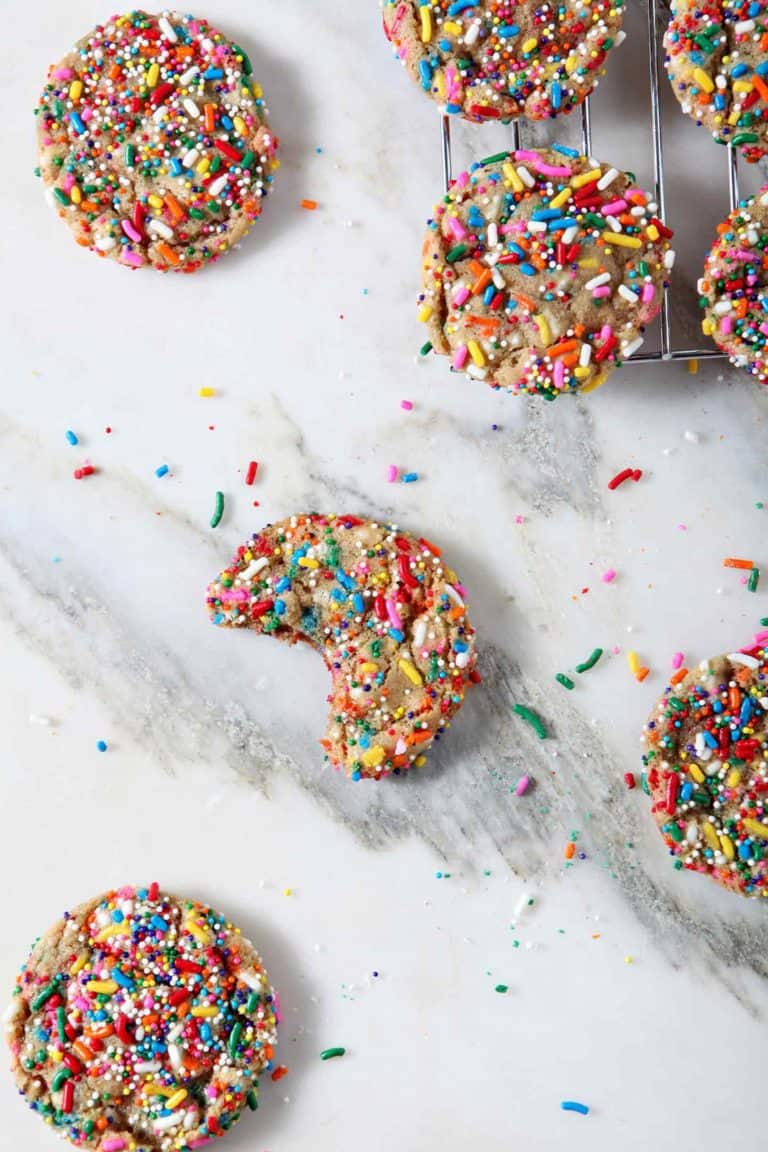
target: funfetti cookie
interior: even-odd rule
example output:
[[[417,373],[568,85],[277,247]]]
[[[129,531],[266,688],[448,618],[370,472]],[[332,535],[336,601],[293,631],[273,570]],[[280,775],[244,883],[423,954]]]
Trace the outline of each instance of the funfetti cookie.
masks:
[[[674,254],[668,243],[673,232],[657,217],[657,206],[630,173],[583,156],[573,149],[554,144],[550,150],[520,150],[489,157],[458,176],[430,218],[422,252],[422,292],[419,298],[419,319],[425,323],[428,339],[422,350],[450,356],[453,369],[507,392],[540,395],[548,399],[597,387],[618,364],[632,356],[642,346],[644,327],[658,313]]]
[[[644,784],[652,799],[652,811],[677,867],[707,874],[727,888],[747,896],[768,896],[768,653],[762,645],[706,661],[686,674],[676,685],[667,688],[644,730]]]
[[[474,3],[463,0],[393,0],[384,5],[384,28],[397,56],[420,87],[450,113],[459,113],[474,121],[500,120],[506,122],[518,116],[541,120],[568,113],[583,102],[597,84],[608,52],[625,37],[621,27],[624,11],[623,0],[586,0],[582,3],[543,4],[536,0],[483,0]]]
[[[126,886],[74,907],[38,939],[20,973],[4,1022],[14,1078],[29,1107],[76,1147],[101,1152],[193,1152],[226,1133],[248,1109],[256,1109],[259,1076],[271,1067],[277,1024],[275,998],[258,954],[237,928],[207,905],[166,894],[154,883],[145,888]]]
[[[306,641],[322,654],[333,679],[328,726],[323,743],[329,762],[353,779],[380,778],[422,765],[430,745],[442,736],[462,704],[468,685],[477,680],[475,638],[467,613],[466,592],[436,545],[401,529],[352,516],[312,515],[296,516],[263,529],[238,550],[231,564],[209,586],[207,603],[212,622],[226,628],[253,629],[291,643]]]
[[[684,111],[699,124],[705,126],[718,143],[739,146],[748,161],[753,162],[765,154],[768,131],[768,6],[764,0],[742,0],[738,2],[675,0],[664,43],[668,76],[674,92]]]
[[[700,306],[703,310],[702,330],[727,354],[734,365],[745,368],[763,384],[768,380],[768,320],[766,288],[768,281],[768,185],[753,198],[742,202],[718,228],[718,235],[706,259],[704,273],[698,284]]]
[[[81,246],[132,269],[150,266],[162,271],[192,272],[221,257],[243,238],[260,215],[276,169],[277,140],[268,125],[262,93],[246,53],[203,20],[169,10],[158,16],[132,10],[97,27],[51,68],[36,111],[41,176],[50,200]]]

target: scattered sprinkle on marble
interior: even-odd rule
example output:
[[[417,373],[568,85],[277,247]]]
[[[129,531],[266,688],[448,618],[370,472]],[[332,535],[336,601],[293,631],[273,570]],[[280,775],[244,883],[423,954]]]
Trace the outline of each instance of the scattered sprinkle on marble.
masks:
[[[67,430],[65,434],[67,441],[70,445],[75,446],[80,442],[75,432],[71,430]]]
[[[578,1101],[574,1101],[566,1100],[567,1101],[562,1101],[560,1106],[563,1111],[578,1113],[582,1115],[588,1115],[590,1110],[588,1106]]]

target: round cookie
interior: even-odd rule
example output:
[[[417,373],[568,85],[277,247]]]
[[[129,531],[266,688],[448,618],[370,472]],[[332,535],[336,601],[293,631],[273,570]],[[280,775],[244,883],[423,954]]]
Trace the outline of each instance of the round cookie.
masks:
[[[718,0],[674,0],[671,17],[664,40],[668,76],[674,92],[685,113],[709,130],[717,143],[738,145],[749,162],[755,162],[765,155],[768,136],[768,21],[766,0],[744,0],[737,2]]]
[[[696,670],[688,673],[674,686],[668,686],[644,730],[644,786],[653,800],[652,811],[677,866],[707,874],[727,888],[747,896],[768,896],[768,651],[760,646],[703,662]]]
[[[703,276],[698,284],[700,307],[705,311],[701,329],[727,354],[734,365],[744,367],[762,383],[768,381],[768,292],[768,185],[751,199],[741,202],[718,229],[718,236],[707,257]]]
[[[50,199],[80,245],[132,269],[148,266],[164,271],[192,272],[220,257],[243,238],[260,214],[276,168],[277,140],[267,125],[261,89],[254,81],[247,55],[203,20],[171,11],[156,15],[133,11],[97,27],[51,68],[36,111],[40,172]]]
[[[207,906],[165,894],[154,883],[148,888],[123,887],[75,907],[38,939],[20,972],[5,1022],[14,1078],[30,1107],[76,1147],[101,1152],[189,1152],[226,1133],[246,1107],[257,1108],[258,1076],[270,1067],[276,1035],[276,1001],[257,952],[230,923]]]
[[[556,144],[549,150],[521,150],[489,157],[458,176],[430,219],[422,253],[422,293],[419,299],[419,319],[426,323],[429,339],[423,350],[451,356],[453,368],[508,392],[537,394],[551,400],[564,393],[591,390],[641,346],[644,327],[660,310],[666,276],[675,258],[668,242],[673,233],[656,217],[656,206],[631,176]]]
[[[585,0],[580,4],[543,5],[537,0],[483,0],[474,3],[467,0],[392,0],[384,5],[384,29],[400,60],[418,84],[449,112],[480,122],[494,119],[506,122],[518,116],[541,120],[572,112],[597,85],[608,50],[622,41],[623,0]]]
[[[447,727],[462,703],[468,683],[478,680],[473,629],[466,615],[466,593],[434,544],[396,528],[351,516],[311,515],[296,516],[265,528],[239,549],[230,566],[209,586],[207,603],[213,623],[226,627],[251,628],[291,643],[304,640],[322,653],[333,680],[328,725],[323,743],[329,762],[355,780],[366,777],[378,779],[423,764],[425,752]]]

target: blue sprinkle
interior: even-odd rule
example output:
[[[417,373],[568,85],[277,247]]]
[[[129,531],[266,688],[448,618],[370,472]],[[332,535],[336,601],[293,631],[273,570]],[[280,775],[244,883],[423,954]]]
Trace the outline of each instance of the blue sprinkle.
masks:
[[[275,602],[275,613],[279,616],[284,615],[287,609],[285,602],[281,599],[277,599]]]
[[[487,286],[483,295],[483,302],[485,306],[489,306],[497,292],[496,285],[492,283]]]
[[[123,988],[130,989],[134,989],[134,982],[130,977],[126,975],[118,968],[114,967],[111,971],[111,976],[114,981]]]
[[[545,221],[560,218],[560,213],[558,209],[548,208],[538,208],[533,211],[531,218],[536,221]]]
[[[417,481],[419,478],[419,474],[415,472],[409,472],[411,473],[406,473],[401,477],[402,483],[411,483]]]
[[[768,74],[768,61],[765,61],[756,66],[755,70],[758,74],[762,76]]]
[[[723,711],[723,704],[719,701],[713,701],[712,704],[713,711],[716,713],[719,713]]]
[[[561,85],[557,82],[553,82],[550,87],[550,99],[553,110],[557,110],[560,108],[562,100],[562,90]]]
[[[575,1101],[563,1101],[560,1106],[563,1111],[576,1112],[586,1116],[589,1112],[589,1107],[582,1103]]]
[[[220,625],[224,622],[225,618],[224,613],[218,612],[213,616],[212,621],[214,625]]]
[[[233,127],[233,122],[229,116],[223,115],[221,118],[221,123],[224,128],[229,132]]]
[[[725,110],[727,102],[725,96],[718,92],[715,96],[714,101],[715,108],[718,110]]]
[[[394,640],[398,643],[402,643],[404,640],[404,634],[401,630],[393,628],[388,629],[388,635]]]
[[[552,150],[568,157],[577,158],[580,154],[578,150],[564,145],[555,143],[550,146]]]
[[[175,157],[171,159],[171,166],[172,174],[177,177],[183,174],[184,170],[183,166],[181,162],[178,158]]]
[[[358,781],[361,779],[361,775],[360,771],[356,771],[351,774],[350,779],[354,781]]]
[[[453,645],[454,651],[459,652],[465,652],[468,650],[468,646],[464,641],[456,640]]]
[[[738,855],[743,860],[749,860],[752,855],[751,840],[745,840],[738,846]]]
[[[547,228],[548,232],[563,231],[571,227],[578,226],[576,220],[565,218],[560,218],[558,219],[549,221]]]
[[[502,25],[497,31],[498,36],[503,39],[505,39],[519,34],[519,26],[512,24],[514,25]]]
[[[77,134],[82,135],[86,132],[86,128],[85,124],[80,116],[77,112],[74,111],[70,113],[70,120]]]
[[[447,104],[445,108],[447,114],[452,115],[458,114],[462,111],[462,107],[460,105],[452,104]]]
[[[359,592],[353,594],[353,607],[357,613],[362,613],[365,607],[363,595]]]
[[[342,604],[345,600],[345,595],[341,590],[337,589],[333,589],[330,594],[331,598],[335,601]]]
[[[739,77],[749,72],[750,70],[749,66],[744,63],[739,63],[732,68],[730,74],[733,77]]]
[[[335,573],[336,580],[346,589],[351,592],[355,587],[355,582],[345,573],[343,569],[339,568]]]
[[[169,468],[166,464],[158,467],[155,471],[156,477],[161,478],[168,474]]]
[[[279,580],[275,586],[275,592],[279,594],[285,591],[290,590],[291,586],[291,582],[288,578],[284,576]]]
[[[527,276],[534,276],[538,273],[534,266],[527,262],[523,262],[518,266],[521,273]]]
[[[207,1023],[201,1026],[200,1032],[203,1039],[207,1044],[211,1039],[212,1035],[210,1027]]]
[[[358,741],[359,745],[364,749],[368,749],[370,746],[370,737],[364,733],[359,736]]]
[[[456,0],[447,10],[447,15],[450,17],[457,15],[468,8],[477,7],[477,0]]]
[[[71,430],[67,430],[65,434],[68,442],[71,446],[76,446],[79,442],[77,435]]]
[[[419,63],[419,71],[422,88],[427,91],[431,88],[432,76],[433,75],[431,66],[426,59],[421,59]]]
[[[151,925],[161,932],[166,932],[169,926],[166,920],[159,915],[155,914],[150,921]]]
[[[218,68],[208,68],[203,74],[204,80],[219,79],[223,78],[224,74],[223,70]]]
[[[687,802],[690,800],[693,793],[693,784],[688,780],[683,786],[680,793],[682,801]]]
[[[525,255],[524,250],[518,245],[512,242],[508,244],[508,250],[513,253],[517,255],[522,259]]]
[[[704,741],[710,748],[715,749],[718,747],[717,741],[711,733],[707,731],[703,731],[702,734]]]
[[[106,752],[108,745],[104,740],[99,740],[96,745],[98,750],[101,752]]]

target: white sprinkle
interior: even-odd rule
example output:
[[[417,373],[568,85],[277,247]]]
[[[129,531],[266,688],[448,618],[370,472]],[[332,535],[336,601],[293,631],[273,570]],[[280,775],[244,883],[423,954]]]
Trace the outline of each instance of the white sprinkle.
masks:
[[[676,253],[674,249],[668,249],[665,253],[663,259],[663,264],[666,270],[670,270],[673,268],[676,258]]]
[[[162,1066],[158,1061],[145,1061],[143,1062],[139,1062],[134,1065],[134,1071],[141,1074],[151,1072],[155,1072],[160,1070]]]
[[[490,248],[495,247],[498,243],[498,226],[494,221],[488,225],[487,234],[487,246]]]
[[[528,905],[529,904],[530,896],[528,892],[523,892],[516,903],[513,909],[513,918],[517,919]]]
[[[611,278],[610,273],[605,272],[594,277],[585,283],[584,288],[589,291],[591,291],[600,286],[609,282]]]
[[[592,353],[592,346],[587,343],[583,343],[580,350],[579,357],[579,365],[582,367],[587,367],[591,361]]]
[[[619,175],[618,170],[611,166],[597,182],[597,188],[602,191],[609,187]],[[614,46],[617,40],[614,37]]]
[[[269,557],[260,557],[252,560],[248,566],[239,575],[240,580],[249,581],[264,568],[269,565],[270,561]]]
[[[109,236],[98,237],[94,245],[101,251],[108,251],[114,248],[116,244],[115,239]]]
[[[531,188],[535,186],[535,181],[532,175],[524,165],[519,165],[516,170],[518,175],[522,181],[527,187]]]
[[[172,229],[163,221],[157,218],[152,218],[147,225],[148,230],[153,232],[162,237],[163,239],[168,240],[172,239],[174,234]]]
[[[737,21],[734,25],[734,31],[738,34],[742,34],[754,30],[755,26],[754,20]]]
[[[179,76],[179,82],[181,86],[187,86],[198,74],[199,70],[197,66],[193,66]]]
[[[464,607],[466,605],[458,592],[452,585],[445,583],[444,588],[448,596],[460,607]]]
[[[628,287],[622,283],[618,288],[618,294],[626,301],[631,304],[636,305],[639,300],[638,296]]]
[[[227,184],[228,180],[228,176],[225,174],[220,177],[211,183],[208,190],[210,195],[214,198],[218,196],[223,191]]]
[[[742,653],[732,653],[728,655],[728,659],[733,663],[743,665],[753,670],[760,667],[760,663],[755,657]]]
[[[623,347],[622,351],[624,358],[628,359],[635,354],[644,343],[644,339],[642,337],[638,337]]]
[[[156,1119],[153,1123],[153,1127],[156,1132],[160,1132],[169,1130],[181,1124],[183,1116],[177,1114],[174,1114]]]
[[[182,163],[185,168],[192,168],[200,157],[199,149],[193,148],[186,152],[182,158]]]
[[[728,313],[732,310],[733,306],[731,301],[727,299],[718,301],[714,306],[713,311],[718,315],[723,315]]]
[[[167,17],[161,16],[158,21],[158,26],[165,37],[172,43],[176,43],[178,38],[174,29]]]
[[[182,103],[184,108],[192,119],[196,119],[200,117],[200,111],[198,105],[189,97],[183,99]]]
[[[237,972],[237,976],[239,980],[255,991],[260,991],[262,987],[262,978],[260,974],[247,969],[242,969]]]
[[[697,444],[700,442],[700,438],[699,434],[692,430],[689,429],[684,431],[683,437],[687,442]]]

